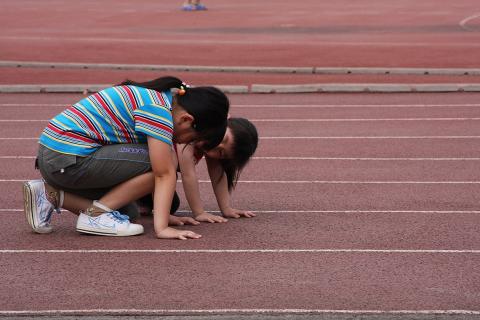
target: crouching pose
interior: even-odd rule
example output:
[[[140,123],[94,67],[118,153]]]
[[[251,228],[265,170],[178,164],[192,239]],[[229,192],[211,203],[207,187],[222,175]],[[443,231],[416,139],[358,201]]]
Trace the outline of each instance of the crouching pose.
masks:
[[[127,215],[120,213],[117,209],[132,210],[132,202],[148,194],[153,194],[154,227],[157,238],[200,238],[199,234],[186,230],[179,230],[169,227],[169,221],[174,224],[176,217],[170,216],[170,208],[176,185],[176,162],[172,145],[176,143],[201,145],[205,152],[214,148],[223,140],[226,131],[229,100],[223,93],[214,87],[188,87],[179,79],[172,77],[164,77],[145,82],[125,81],[120,85],[105,89],[78,102],[52,119],[41,135],[37,161],[43,180],[27,181],[23,186],[25,211],[28,223],[36,233],[48,233],[52,231],[51,220],[53,211],[63,208],[79,215],[76,226],[77,232],[113,236],[129,236],[143,233],[143,226],[130,222]],[[173,94],[171,89],[178,89]]]

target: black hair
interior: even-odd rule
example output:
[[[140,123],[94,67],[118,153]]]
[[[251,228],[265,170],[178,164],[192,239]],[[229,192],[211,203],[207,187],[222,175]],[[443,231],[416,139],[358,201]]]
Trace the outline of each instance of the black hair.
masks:
[[[221,91],[214,87],[187,87],[180,79],[171,76],[167,76],[144,82],[137,82],[130,80],[123,81],[120,85],[131,85],[154,90],[160,92],[176,88],[185,90],[184,95],[176,94],[173,99],[173,105],[177,104],[194,117],[195,131],[199,134],[195,141],[206,141],[202,149],[209,150],[220,144],[224,137],[227,126],[227,117],[230,105],[227,96]]]
[[[244,118],[230,118],[228,121],[228,127],[231,130],[233,139],[233,153],[230,159],[221,159],[220,162],[227,178],[228,191],[230,191],[235,187],[241,172],[248,162],[251,157],[255,152],[258,145],[258,134],[255,126],[248,120]]]

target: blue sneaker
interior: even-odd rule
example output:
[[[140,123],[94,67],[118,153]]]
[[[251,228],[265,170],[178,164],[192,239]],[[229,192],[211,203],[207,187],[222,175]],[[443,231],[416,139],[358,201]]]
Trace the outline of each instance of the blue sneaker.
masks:
[[[76,230],[81,233],[109,236],[131,236],[141,234],[145,231],[142,225],[130,223],[128,215],[121,215],[118,211],[113,211],[104,213],[98,216],[90,216],[84,213],[80,213],[76,226]]]
[[[203,10],[207,10],[207,7],[205,5],[201,4],[197,4],[196,6],[195,4],[195,10],[199,11]]]
[[[181,10],[186,11],[192,11],[196,10],[195,6],[191,4],[185,4],[187,5],[183,5],[181,9]]]

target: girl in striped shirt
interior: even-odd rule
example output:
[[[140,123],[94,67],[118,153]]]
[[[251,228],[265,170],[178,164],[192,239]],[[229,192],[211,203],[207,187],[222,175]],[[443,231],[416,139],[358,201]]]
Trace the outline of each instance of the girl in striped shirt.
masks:
[[[52,231],[51,222],[52,213],[63,208],[79,215],[76,228],[81,233],[115,236],[129,236],[143,233],[143,225],[130,223],[128,216],[116,210],[127,211],[132,209],[129,204],[147,194],[154,193],[154,227],[157,238],[200,238],[199,234],[190,231],[171,228],[168,224],[180,224],[191,222],[188,218],[171,217],[169,213],[176,184],[176,170],[172,145],[176,143],[195,144],[207,151],[217,146],[222,140],[226,131],[229,106],[228,98],[219,90],[213,87],[188,87],[179,79],[172,77],[164,77],[146,82],[126,81],[120,85],[105,89],[78,102],[52,119],[41,135],[37,161],[43,180],[28,181],[24,185],[24,201],[27,220],[36,233],[48,233]],[[178,89],[173,94],[170,89]]]

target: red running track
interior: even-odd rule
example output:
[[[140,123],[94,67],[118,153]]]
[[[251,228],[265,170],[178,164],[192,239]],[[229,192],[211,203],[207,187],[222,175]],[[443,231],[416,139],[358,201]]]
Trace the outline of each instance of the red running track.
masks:
[[[229,72],[189,72],[120,70],[78,69],[57,69],[33,68],[1,67],[1,73],[0,84],[10,85],[15,84],[102,84],[106,86],[118,83],[126,79],[130,79],[138,81],[147,81],[165,75],[173,75],[192,85],[238,85],[249,86],[253,84],[294,84],[339,83],[397,83],[401,84],[450,83],[466,84],[471,83],[480,83],[480,76],[471,75],[467,76],[461,75],[456,76],[448,75],[391,75],[379,74],[375,75],[361,74],[346,74],[342,75],[322,74],[293,74],[285,73],[281,74]]]
[[[478,68],[478,51],[480,20],[475,0],[466,0],[445,4],[440,9],[435,1],[419,1],[405,0],[387,4],[379,0],[346,1],[326,2],[310,0],[299,3],[284,0],[231,2],[224,0],[209,0],[210,11],[191,13],[181,12],[176,2],[140,1],[133,2],[117,1],[62,3],[60,7],[55,0],[36,2],[34,6],[24,0],[2,4],[0,15],[0,60],[93,63],[160,64],[224,66],[359,67],[397,68],[401,67],[432,68]],[[480,76],[363,74],[326,75],[322,74],[303,74],[176,72],[176,76],[191,84],[251,85],[256,84],[361,83],[405,83],[409,84],[438,83],[478,83]],[[173,73],[133,70],[61,69],[1,67],[0,84],[115,84],[127,78],[142,81]]]
[[[464,67],[479,68],[480,20],[477,0],[459,0],[452,2],[401,0],[393,2],[380,0],[359,0],[354,2],[347,0],[329,1],[247,0],[234,2],[227,0],[208,0],[209,10],[204,12],[181,12],[178,1],[118,0],[69,2],[46,0],[32,4],[29,0],[4,1],[0,13],[0,60],[161,64],[250,66],[362,67]]]
[[[226,315],[311,313],[319,315],[346,312],[357,314],[376,312],[388,316],[409,312],[416,316],[433,317],[442,314],[465,317],[480,314],[480,279],[479,190],[480,136],[477,129],[480,116],[479,94],[327,94],[297,95],[232,95],[232,114],[253,119],[261,134],[259,150],[245,171],[233,197],[235,207],[258,211],[257,218],[232,220],[225,224],[204,224],[190,228],[204,235],[200,241],[167,241],[154,239],[151,219],[146,217],[139,220],[147,228],[144,236],[118,239],[79,235],[74,231],[75,217],[66,212],[54,217],[55,233],[48,235],[32,234],[22,213],[21,181],[40,177],[33,168],[36,140],[45,120],[59,112],[67,105],[78,100],[81,96],[64,94],[22,95],[0,95],[0,107],[5,115],[0,126],[0,182],[3,190],[18,190],[2,193],[0,213],[5,217],[0,228],[0,297],[0,315],[105,314],[173,314],[194,315],[213,313]],[[217,210],[208,182],[203,181],[201,187],[206,209]],[[208,180],[203,162],[199,167],[201,180]],[[188,209],[182,193],[182,212]]]

